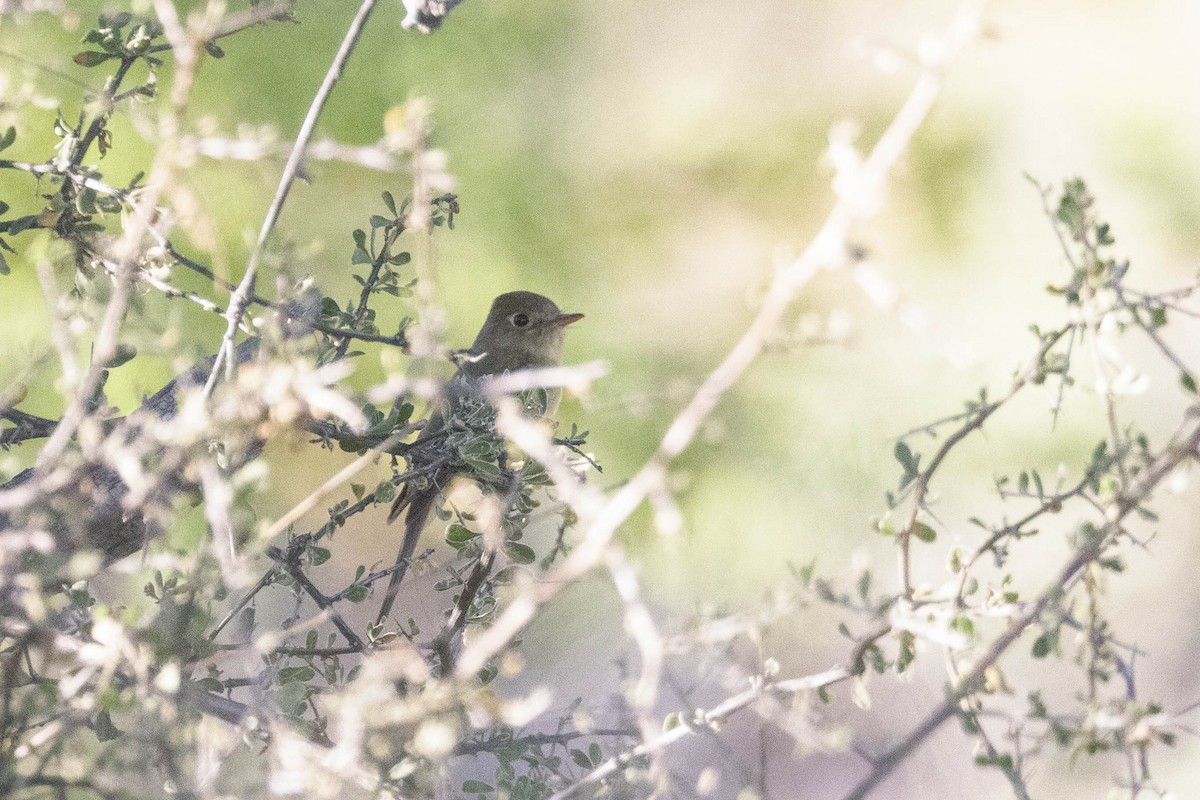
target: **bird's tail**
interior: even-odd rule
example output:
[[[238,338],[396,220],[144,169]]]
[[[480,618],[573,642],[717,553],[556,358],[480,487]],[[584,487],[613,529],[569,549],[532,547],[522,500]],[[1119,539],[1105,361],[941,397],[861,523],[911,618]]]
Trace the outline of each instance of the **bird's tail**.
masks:
[[[388,523],[392,522],[407,508],[404,537],[397,557],[396,568],[391,577],[376,622],[381,623],[390,612],[426,521],[437,497],[438,491],[435,482],[431,481],[429,485],[418,490],[409,484],[404,485],[389,514]]]
[[[388,524],[393,523],[408,506],[412,501],[414,492],[411,485],[406,482],[402,486],[389,512],[387,519]]]

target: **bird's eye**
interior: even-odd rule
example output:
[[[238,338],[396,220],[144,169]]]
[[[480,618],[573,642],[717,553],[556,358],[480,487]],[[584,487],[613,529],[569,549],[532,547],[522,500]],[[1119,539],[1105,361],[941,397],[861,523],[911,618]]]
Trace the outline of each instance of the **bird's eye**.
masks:
[[[519,312],[514,314],[509,318],[514,327],[520,328],[524,328],[528,326],[530,321],[528,315]]]

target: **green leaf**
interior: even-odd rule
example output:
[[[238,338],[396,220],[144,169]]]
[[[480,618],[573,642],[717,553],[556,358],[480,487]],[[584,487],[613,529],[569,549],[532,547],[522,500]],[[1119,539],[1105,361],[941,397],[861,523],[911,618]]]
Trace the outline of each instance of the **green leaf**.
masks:
[[[384,191],[382,194],[382,199],[385,205],[394,216],[397,212],[393,195],[388,191]]]
[[[195,682],[196,687],[212,692],[223,692],[226,688],[223,682],[214,677],[209,676],[201,679]]]
[[[411,255],[407,252],[401,252],[387,260],[390,265],[401,266],[408,264],[411,260]]]
[[[339,441],[339,448],[345,452],[360,453],[365,450],[367,445],[366,440],[361,437],[351,436],[344,436]]]
[[[38,221],[38,216],[34,215],[29,215],[8,221],[5,225],[8,233],[12,235],[16,235],[26,230],[34,227]]]
[[[913,453],[910,447],[903,441],[898,441],[894,448],[894,457],[902,466],[904,471],[899,485],[902,489],[919,476],[919,468],[920,456]]]
[[[958,547],[954,547],[949,553],[947,567],[952,574],[959,574],[963,568],[963,551]]]
[[[448,527],[446,535],[446,543],[456,549],[460,549],[472,540],[480,535],[477,531],[473,531],[458,523],[454,523]]]
[[[303,682],[310,680],[317,675],[315,670],[307,666],[300,666],[296,667],[284,668],[279,671],[279,678],[282,683]]]
[[[205,51],[211,56],[218,59],[223,58],[225,54],[224,50],[214,42],[210,41],[204,43]]]
[[[1070,229],[1073,234],[1081,232],[1086,222],[1086,209],[1092,204],[1093,198],[1088,194],[1085,182],[1077,177],[1064,182],[1063,192],[1056,213],[1056,218]]]
[[[375,427],[385,420],[384,413],[372,404],[368,403],[363,406],[362,411],[370,427]]]
[[[1013,759],[1011,755],[1007,754],[998,754],[994,756],[980,755],[975,756],[975,764],[978,766],[994,766],[1003,771],[1007,772],[1011,772],[1013,768]]]
[[[1183,388],[1192,394],[1197,394],[1197,384],[1195,379],[1189,372],[1183,372],[1180,376],[1180,381]]]
[[[483,480],[499,478],[501,474],[499,467],[492,461],[470,455],[463,455],[462,460],[468,466],[473,477]]]
[[[462,791],[469,793],[487,793],[495,791],[494,787],[482,782],[474,780],[466,780],[462,786]]]
[[[1053,644],[1053,635],[1049,632],[1043,632],[1035,641],[1032,647],[1032,654],[1034,658],[1041,659],[1050,654]]]
[[[331,556],[331,551],[326,548],[312,546],[308,548],[311,560],[311,563],[315,566],[325,563]]]
[[[878,675],[886,671],[888,665],[885,657],[881,649],[874,645],[870,645],[864,653],[864,658]]]
[[[122,733],[112,722],[109,712],[106,710],[101,710],[97,715],[95,720],[94,729],[97,737],[100,742],[110,741],[120,737]]]
[[[114,57],[106,53],[95,51],[84,51],[77,54],[73,57],[73,61],[78,65],[86,68],[95,67]]]
[[[138,352],[136,348],[130,345],[118,345],[115,354],[104,366],[107,369],[119,367],[135,358]]]
[[[379,215],[370,215],[370,224],[372,228],[385,228],[392,224],[392,220],[386,217]]]
[[[517,542],[508,542],[506,545],[506,551],[510,558],[517,563],[524,564],[531,564],[536,558],[536,554],[534,550],[527,545]]]
[[[498,667],[493,664],[485,667],[478,672],[476,676],[481,686],[485,686],[492,682],[498,675]]]
[[[357,500],[361,500],[365,493],[365,485],[361,484],[353,483],[352,482],[351,487],[352,492]]]
[[[117,198],[105,195],[100,195],[96,197],[96,205],[100,211],[110,213],[116,213],[122,210],[121,202]]]
[[[8,148],[15,142],[16,136],[16,132],[15,127],[10,126],[0,138],[0,151]],[[5,210],[7,210],[7,205],[5,205]],[[4,213],[1,210],[0,213]]]
[[[369,253],[363,247],[357,247],[352,254],[352,264],[371,264],[373,260]]]
[[[366,586],[360,585],[356,585],[347,590],[346,597],[351,603],[359,603],[366,599],[368,595],[368,590]]]
[[[868,600],[872,578],[870,571],[864,571],[860,576],[857,582],[857,591],[860,598],[865,601]]]
[[[570,754],[574,763],[581,768],[589,771],[593,769],[593,765],[587,754],[578,749],[571,749]]]
[[[395,415],[394,424],[399,425],[406,424],[411,417],[414,411],[414,405],[410,403],[397,401],[391,413]]]
[[[915,659],[916,654],[915,649],[915,636],[912,632],[901,630],[899,637],[899,648],[895,664],[897,673],[903,673],[906,669]]]
[[[928,543],[934,542],[937,538],[937,534],[935,530],[929,526],[921,522],[917,521],[913,525],[910,531],[911,535],[923,542]]]

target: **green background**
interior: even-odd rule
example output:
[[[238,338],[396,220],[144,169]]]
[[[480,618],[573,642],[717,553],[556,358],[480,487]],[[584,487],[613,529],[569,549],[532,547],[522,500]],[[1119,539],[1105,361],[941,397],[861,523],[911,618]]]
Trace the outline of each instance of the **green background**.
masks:
[[[318,137],[366,146],[382,138],[385,112],[418,96],[433,104],[433,145],[445,151],[463,209],[455,231],[435,236],[436,299],[447,309],[450,343],[468,345],[494,294],[517,287],[538,291],[587,316],[568,336],[567,361],[606,360],[611,371],[587,396],[564,402],[559,419],[591,431],[590,446],[606,470],[593,481],[615,487],[644,462],[674,414],[747,326],[777,263],[800,251],[832,205],[831,168],[822,160],[831,126],[850,119],[868,148],[907,95],[915,77],[913,46],[948,21],[955,3],[633,0],[588,4],[467,0],[432,37],[402,30],[400,3],[381,3],[318,126]],[[817,559],[820,572],[851,582],[869,565],[880,588],[894,587],[893,546],[870,528],[900,473],[890,454],[895,435],[960,409],[983,386],[998,395],[1035,346],[1026,326],[1060,324],[1062,305],[1042,289],[1066,275],[1055,237],[1026,174],[1046,184],[1084,175],[1134,269],[1131,284],[1158,291],[1193,279],[1200,242],[1200,5],[1179,0],[1044,3],[1022,0],[992,5],[987,34],[953,67],[942,98],[890,183],[887,206],[852,236],[899,292],[891,308],[873,304],[848,270],[821,275],[797,298],[788,331],[845,320],[849,334],[832,343],[772,346],[724,401],[670,475],[686,523],[680,535],[662,538],[644,508],[620,534],[639,565],[648,601],[669,634],[698,608],[750,609],[796,565]],[[351,3],[302,3],[296,24],[273,24],[222,41],[226,58],[203,60],[188,117],[192,128],[225,136],[264,126],[288,146],[353,12]],[[1103,430],[1098,398],[1077,391],[1052,427],[1050,388],[1025,397],[959,453],[938,490],[942,538],[917,558],[920,583],[942,584],[946,541],[977,542],[965,517],[1003,515],[990,490],[993,476],[1028,468],[1077,474]],[[1151,548],[1111,585],[1111,613],[1152,656],[1140,664],[1139,679],[1171,708],[1195,701],[1196,618],[1194,501],[1172,500]],[[0,19],[0,126],[16,125],[20,139],[4,156],[37,161],[48,157],[55,107],[73,120],[81,91],[40,64],[98,89],[105,69],[83,70],[68,61],[101,4],[71,3],[62,13]],[[289,243],[286,267],[340,300],[356,297],[349,232],[381,209],[380,192],[406,193],[404,176],[318,161],[293,191],[277,232]],[[621,635],[620,609],[609,584],[600,577],[567,592],[527,635],[528,685],[553,678],[559,701],[618,682],[612,645]],[[195,204],[185,251],[236,280],[277,182],[282,159],[251,163],[197,158],[174,191]],[[52,417],[61,411],[53,371],[34,367],[48,349],[47,309],[33,269],[38,234],[24,234],[0,287],[0,383],[28,382],[25,410]],[[108,398],[127,411],[222,335],[222,321],[181,302],[146,296],[143,304],[164,349],[113,373]],[[999,776],[973,769],[957,732],[948,732],[892,784],[897,796],[1007,796]],[[316,452],[299,439],[272,443],[268,518],[287,510],[348,458]],[[834,616],[817,614],[776,630],[765,649],[798,675],[842,658]],[[114,151],[98,164],[112,184],[148,167],[157,104],[122,110],[113,121]],[[334,570],[386,560],[397,546],[380,513],[358,517],[340,537]],[[1170,370],[1150,369],[1150,391],[1120,404],[1160,437],[1183,405]],[[1020,562],[1029,588],[1037,588],[1067,550],[1060,531],[1047,529]],[[913,687],[885,679],[872,685],[880,714],[905,731],[915,719]],[[1194,741],[1157,760],[1159,779],[1185,793],[1199,782]],[[26,174],[2,171],[0,194],[20,214],[37,208],[36,186]],[[855,756],[814,756],[796,768],[818,796],[829,767],[862,769]],[[366,348],[352,382],[367,388],[386,374],[377,348]],[[1096,796],[1116,766],[1069,770],[1062,774]],[[938,700],[939,657],[925,653],[921,709]],[[1195,327],[1183,320],[1170,334],[1186,355],[1196,356]],[[5,474],[28,464],[36,450],[28,446],[0,456]],[[413,310],[399,303],[380,309],[383,330]],[[767,741],[787,762],[788,738],[768,726]],[[893,733],[860,733],[865,747],[878,751]],[[679,758],[693,765],[715,758],[693,744]],[[1132,360],[1150,353],[1133,339],[1120,341]],[[842,708],[836,719],[853,727],[866,713]],[[181,276],[182,284],[225,300],[200,280]],[[730,693],[718,684],[697,703]]]

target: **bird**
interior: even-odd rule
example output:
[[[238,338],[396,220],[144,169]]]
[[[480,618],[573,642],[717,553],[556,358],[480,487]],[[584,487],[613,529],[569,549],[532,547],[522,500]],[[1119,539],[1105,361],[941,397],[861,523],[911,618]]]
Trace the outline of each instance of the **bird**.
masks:
[[[439,496],[462,468],[452,463],[434,467],[438,460],[436,449],[427,446],[444,431],[448,418],[469,399],[478,396],[476,389],[479,379],[521,369],[553,367],[560,365],[566,327],[583,318],[583,313],[563,313],[550,298],[528,291],[512,291],[496,297],[474,342],[461,360],[457,372],[448,383],[443,398],[428,419],[421,433],[409,449],[408,471],[433,468],[426,480],[419,483],[410,479],[403,485],[390,510],[387,520],[389,524],[404,515],[404,534],[394,569],[376,623],[382,622],[390,611],[423,528]],[[548,418],[556,412],[561,392],[556,388],[545,389],[544,401],[539,411]]]

